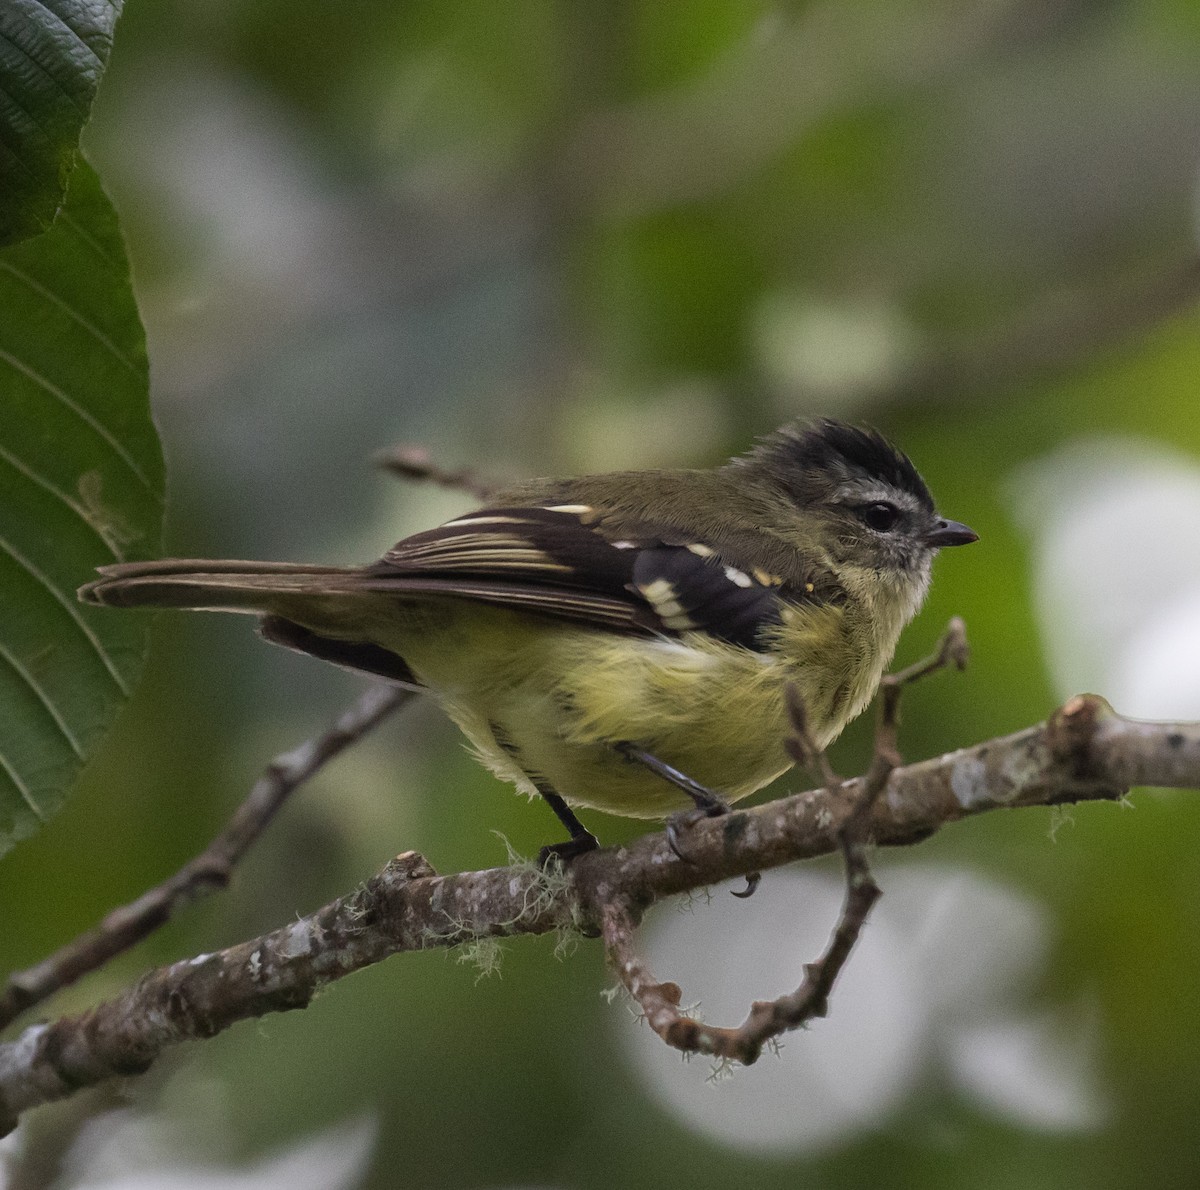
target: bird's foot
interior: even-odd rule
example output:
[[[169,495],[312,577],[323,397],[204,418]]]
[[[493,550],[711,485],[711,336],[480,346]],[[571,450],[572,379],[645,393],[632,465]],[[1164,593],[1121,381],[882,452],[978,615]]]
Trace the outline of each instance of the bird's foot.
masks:
[[[538,867],[545,870],[557,863],[564,871],[568,865],[580,855],[598,849],[599,845],[597,837],[586,831],[565,841],[544,846],[538,852]]]
[[[724,816],[731,812],[729,805],[710,791],[705,791],[703,804],[693,789],[688,793],[698,802],[693,809],[672,814],[666,821],[666,833],[668,844],[673,854],[684,863],[694,863],[681,846],[681,834],[685,834],[705,819]],[[733,896],[746,900],[753,895],[761,880],[761,872],[746,873],[746,887],[741,890],[731,890]]]
[[[681,835],[689,831],[704,819],[724,816],[730,814],[730,807],[726,801],[709,789],[632,742],[625,741],[615,745],[616,750],[628,760],[639,762],[684,792],[694,802],[693,809],[672,814],[666,821],[666,833],[669,848],[682,862],[693,863],[681,847]],[[742,899],[753,895],[761,879],[761,873],[748,873],[746,889],[732,893]]]
[[[681,845],[681,837],[694,829],[697,824],[706,819],[724,816],[730,813],[730,807],[722,799],[710,794],[705,804],[699,802],[690,810],[676,812],[666,819],[666,833],[668,845],[675,856],[685,863],[693,863]]]

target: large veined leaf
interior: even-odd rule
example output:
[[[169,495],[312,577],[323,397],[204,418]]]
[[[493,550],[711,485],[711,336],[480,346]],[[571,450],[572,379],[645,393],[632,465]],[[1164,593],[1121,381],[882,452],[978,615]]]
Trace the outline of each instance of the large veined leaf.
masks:
[[[114,28],[123,0],[1,0],[0,5],[0,245],[6,245],[48,229],[60,205],[75,160],[79,138],[109,56]]]
[[[162,459],[149,411],[145,344],[116,217],[91,168],[80,157],[59,216],[48,232],[0,250],[0,854],[56,810],[130,689],[140,669],[145,643],[145,617],[109,614],[79,605],[74,593],[100,563],[154,555],[158,548],[162,509]]]

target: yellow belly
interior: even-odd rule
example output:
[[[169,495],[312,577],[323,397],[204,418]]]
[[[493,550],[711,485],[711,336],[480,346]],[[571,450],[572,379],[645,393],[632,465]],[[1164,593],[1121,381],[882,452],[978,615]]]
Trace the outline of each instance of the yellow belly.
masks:
[[[783,745],[789,730],[785,699],[788,683],[794,683],[809,709],[810,726],[821,745],[831,740],[870,697],[881,666],[863,664],[856,648],[830,647],[829,623],[821,634],[826,665],[812,665],[813,616],[784,628],[780,649],[760,654],[693,633],[677,639],[628,637],[448,600],[434,630],[415,633],[401,625],[373,625],[377,641],[401,655],[468,737],[486,765],[530,795],[536,780],[546,783],[572,804],[639,818],[660,817],[692,803],[674,785],[614,751],[614,744],[630,741],[731,801],[746,797],[792,765]],[[820,608],[820,615],[842,615]]]

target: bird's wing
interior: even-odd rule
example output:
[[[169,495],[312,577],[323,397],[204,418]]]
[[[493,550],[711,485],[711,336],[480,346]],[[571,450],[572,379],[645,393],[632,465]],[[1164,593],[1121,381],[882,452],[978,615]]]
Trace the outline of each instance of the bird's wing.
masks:
[[[744,569],[727,560],[714,545],[688,539],[677,530],[646,524],[615,526],[582,503],[545,506],[485,508],[399,542],[380,562],[360,573],[361,588],[382,592],[420,591],[459,597],[622,632],[676,635],[697,630],[748,648],[763,648],[762,629],[780,620],[783,602],[809,603],[820,598],[816,582],[788,583],[757,568]]]

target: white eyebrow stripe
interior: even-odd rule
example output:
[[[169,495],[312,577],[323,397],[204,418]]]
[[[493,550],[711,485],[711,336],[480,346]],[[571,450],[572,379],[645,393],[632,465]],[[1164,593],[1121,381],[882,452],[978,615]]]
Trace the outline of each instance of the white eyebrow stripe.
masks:
[[[834,498],[837,502],[847,504],[863,504],[877,502],[893,503],[902,510],[911,512],[919,510],[921,505],[917,497],[907,491],[890,485],[877,482],[852,482],[841,486],[836,490]]]

